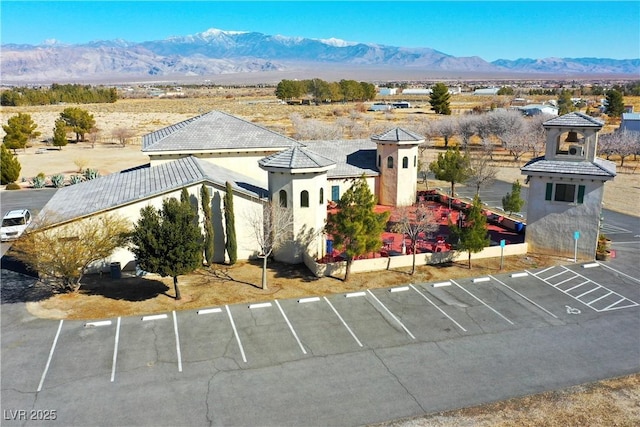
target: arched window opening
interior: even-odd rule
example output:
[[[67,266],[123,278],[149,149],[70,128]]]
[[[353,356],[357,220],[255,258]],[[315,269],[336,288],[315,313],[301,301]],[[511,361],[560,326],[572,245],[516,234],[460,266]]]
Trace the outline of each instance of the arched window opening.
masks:
[[[279,193],[279,203],[280,207],[282,207],[286,208],[287,206],[287,194],[285,190],[280,190]]]
[[[300,193],[300,206],[303,207],[309,207],[309,195],[308,191],[304,190]]]
[[[403,157],[402,162],[402,167],[406,169],[407,167],[408,169],[408,157],[404,156],[406,157]]]
[[[324,188],[320,188],[319,191],[319,204],[321,204],[321,206],[324,202]]]
[[[387,159],[387,168],[389,169],[393,169],[393,157],[391,156],[390,155]]]

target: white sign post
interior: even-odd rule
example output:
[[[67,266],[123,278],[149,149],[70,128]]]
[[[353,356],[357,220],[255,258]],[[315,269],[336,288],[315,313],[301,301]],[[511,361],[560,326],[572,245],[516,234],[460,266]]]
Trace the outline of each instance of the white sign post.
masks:
[[[501,253],[500,270],[504,269],[503,268],[504,252],[504,248],[506,244],[506,242],[503,238],[502,240],[500,240]]]
[[[575,231],[574,234],[574,242],[575,240],[574,247],[574,263],[577,263],[577,254],[578,240],[580,237],[580,233],[579,231]]]

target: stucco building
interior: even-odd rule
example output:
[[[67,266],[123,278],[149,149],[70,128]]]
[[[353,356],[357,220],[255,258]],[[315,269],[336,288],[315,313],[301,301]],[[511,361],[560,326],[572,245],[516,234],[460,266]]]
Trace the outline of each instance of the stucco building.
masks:
[[[62,188],[52,197],[40,214],[57,226],[94,216],[115,213],[131,220],[132,224],[138,220],[141,208],[148,205],[160,208],[166,197],[180,197],[181,189],[186,188],[201,220],[200,187],[206,185],[212,197],[212,218],[215,236],[214,258],[218,263],[225,260],[223,200],[227,181],[232,184],[239,260],[257,257],[260,251],[251,223],[269,200],[290,209],[294,220],[289,233],[294,239],[275,254],[276,259],[293,263],[302,262],[305,255],[314,258],[322,257],[325,246],[324,226],[329,202],[339,200],[355,179],[363,176],[382,205],[409,205],[415,202],[418,146],[425,138],[410,131],[396,128],[366,140],[310,141],[297,141],[243,119],[218,111],[213,111],[152,132],[144,137],[142,151],[149,155],[149,164]],[[135,261],[131,251],[122,248],[108,260],[93,266],[94,270],[103,269],[113,261],[118,261],[126,268],[133,268]]]
[[[546,121],[543,125],[547,133],[545,154],[528,162],[521,170],[529,185],[528,198],[526,240],[530,251],[551,253],[572,258],[575,254],[577,241],[577,256],[581,258],[594,259],[599,231],[604,189],[604,184],[616,176],[616,169],[614,163],[596,157],[598,134],[604,124],[596,119],[581,113],[571,113]]]

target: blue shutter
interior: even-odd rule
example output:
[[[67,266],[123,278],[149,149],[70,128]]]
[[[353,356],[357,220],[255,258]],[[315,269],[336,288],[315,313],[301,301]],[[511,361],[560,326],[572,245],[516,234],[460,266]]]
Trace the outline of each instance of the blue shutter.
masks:
[[[577,203],[582,204],[584,200],[585,188],[585,186],[583,185],[579,185],[578,188]]]
[[[545,200],[551,200],[552,197],[553,185],[552,183],[547,183],[546,185],[546,189]]]

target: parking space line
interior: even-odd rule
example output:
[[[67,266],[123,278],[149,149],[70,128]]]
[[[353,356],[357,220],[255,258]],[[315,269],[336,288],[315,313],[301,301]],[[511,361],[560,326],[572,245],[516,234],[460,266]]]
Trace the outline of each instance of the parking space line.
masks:
[[[247,307],[250,309],[254,309],[270,307],[273,305],[269,302],[265,302],[263,303],[259,303],[251,304]]]
[[[590,282],[587,280],[583,282],[568,289],[563,292],[570,292],[572,290],[582,286]]]
[[[607,311],[633,307],[640,305],[636,302],[628,298],[599,284],[585,276],[570,269],[563,265],[558,266],[563,269],[562,273],[566,272],[570,272],[574,274],[574,278],[579,277],[585,281],[569,289],[565,290],[558,288],[556,284],[551,283],[548,279],[543,278],[531,273],[536,278],[546,284],[562,292],[572,298],[578,301],[597,312]],[[616,295],[620,297],[618,301],[603,308],[598,309],[592,306],[593,303],[603,298],[598,298],[588,303],[579,299],[586,295],[602,288],[609,292],[605,297],[612,295]],[[571,294],[568,292],[590,283],[596,286],[595,287],[577,296]],[[624,274],[603,264],[599,264],[605,267],[609,268],[613,271],[622,275]],[[624,301],[629,301],[629,305],[617,306]],[[635,281],[640,282],[637,279],[627,276]],[[556,277],[558,274],[549,277]]]
[[[56,345],[63,325],[63,320],[61,319],[51,348],[49,354],[48,359],[39,384],[36,392],[41,392],[43,384],[51,362]]]
[[[403,328],[412,339],[415,339],[415,337],[409,330],[381,301],[369,290],[366,290],[390,316]]]
[[[432,305],[437,309],[450,320],[458,327],[463,331],[466,332],[468,331],[463,327],[456,321],[444,311],[433,302],[425,295],[421,292],[412,284],[408,285],[413,289]]]
[[[599,265],[610,270],[614,271],[614,272],[638,283],[640,283],[640,280],[622,272],[607,265],[602,263],[603,262],[598,262]]]
[[[461,286],[456,282],[454,280],[450,280],[452,283],[467,293],[479,302],[488,308],[496,314],[501,317],[505,320],[512,325],[514,325],[514,323],[496,310],[490,306],[473,294]]]
[[[119,342],[120,329],[121,321],[121,317],[117,317],[116,327],[116,331],[114,343],[114,348],[112,360],[112,368],[110,381],[114,383],[115,376],[117,357]]]
[[[578,276],[573,276],[569,278],[554,284],[551,286],[557,287],[564,283],[565,283],[572,280]]]
[[[331,303],[327,298],[328,297],[323,297],[324,299],[337,316],[354,339],[360,347],[363,347],[363,345],[342,317]]]
[[[202,309],[197,311],[197,314],[200,315],[215,313],[219,313],[222,311],[221,308],[209,308],[207,309]]]
[[[556,277],[564,274],[568,272],[570,272],[572,271],[567,269],[566,271],[562,271],[558,273],[553,275],[546,278],[545,279],[545,280],[549,280]]]
[[[167,318],[167,315],[165,314],[159,314],[157,315],[153,315],[143,316],[141,320],[144,321],[158,320]]]
[[[298,300],[298,303],[308,303],[320,301],[320,298],[318,297],[310,297],[306,298],[302,298]]]
[[[550,266],[552,267],[548,267],[542,270],[537,273],[538,275],[548,271],[554,268],[554,266]],[[535,274],[531,273],[531,274],[535,276]],[[526,271],[525,271],[525,272],[529,273]]]
[[[593,288],[588,291],[584,292],[584,293],[574,297],[575,298],[579,300],[580,298],[584,296],[601,288],[601,286],[596,284],[596,287]],[[586,303],[584,303],[587,305],[590,305]]]
[[[247,361],[244,350],[237,331],[236,327],[229,308],[228,305],[225,305],[226,310],[233,329],[236,340],[238,345],[241,352],[241,355],[244,362],[247,363]]]
[[[179,336],[177,320],[177,318],[175,310],[172,312],[173,316],[174,329],[176,341],[176,347],[178,362],[178,371],[182,373],[182,365],[181,352]]]
[[[592,304],[598,301],[607,297],[612,294],[613,294],[613,291],[609,291],[608,293],[588,303],[588,305]]]
[[[298,336],[292,325],[289,320],[278,301],[279,300],[275,300],[275,302],[291,331],[299,346],[303,353],[304,354],[306,355],[307,353]]]
[[[558,317],[534,301],[514,289],[493,276],[491,274],[489,277],[518,295],[522,298],[524,299],[545,312],[553,317],[557,319]]]

